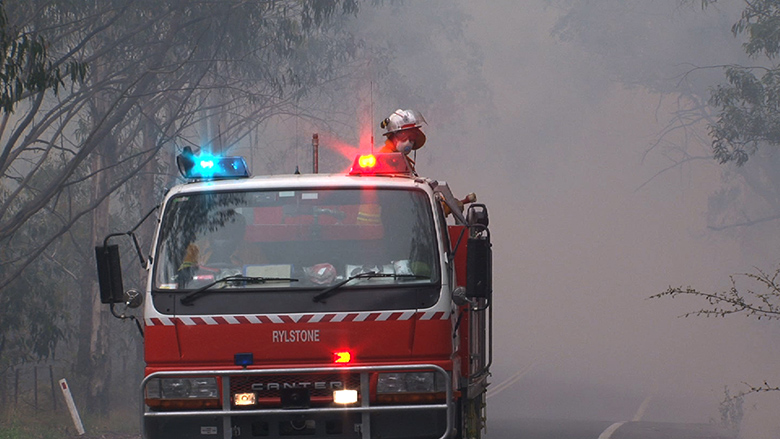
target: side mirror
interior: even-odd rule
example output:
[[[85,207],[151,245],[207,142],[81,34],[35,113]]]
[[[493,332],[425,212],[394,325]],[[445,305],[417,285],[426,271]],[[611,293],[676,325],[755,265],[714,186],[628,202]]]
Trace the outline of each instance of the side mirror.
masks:
[[[458,306],[466,305],[470,303],[468,297],[467,298],[465,287],[459,286],[453,290],[452,295],[452,299],[454,303]]]
[[[139,291],[134,289],[130,289],[124,293],[124,302],[128,308],[134,309],[140,307],[143,303],[144,299],[143,295]]]
[[[489,224],[489,217],[488,213],[487,208],[484,204],[471,204],[468,209],[466,215],[467,224],[470,226],[482,226],[482,228],[487,228]]]
[[[125,296],[123,288],[120,259],[118,245],[109,245],[105,246],[95,246],[95,252],[97,265],[101,302],[105,304],[121,303],[125,303]]]
[[[467,271],[466,280],[466,295],[470,298],[484,298],[490,300],[492,291],[492,254],[491,243],[488,235],[469,238],[467,244],[466,267]]]

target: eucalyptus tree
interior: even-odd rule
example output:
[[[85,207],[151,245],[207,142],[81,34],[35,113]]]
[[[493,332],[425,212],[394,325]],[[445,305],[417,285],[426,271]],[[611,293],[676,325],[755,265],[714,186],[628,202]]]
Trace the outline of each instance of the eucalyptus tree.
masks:
[[[56,286],[50,261],[39,259],[29,270],[31,275],[16,278],[8,288],[8,293],[0,296],[0,379],[4,378],[8,370],[20,363],[48,358],[53,354],[57,344],[67,336],[59,297],[52,297],[51,292]],[[34,95],[41,95],[48,92],[55,96],[68,81],[84,81],[87,66],[74,60],[61,66],[52,62],[48,49],[50,43],[39,35],[9,24],[4,5],[0,2],[0,57],[2,68],[0,72],[0,110],[3,114],[3,131],[18,104]],[[35,233],[44,226],[37,221],[31,221],[22,233],[17,233],[17,242],[35,242]],[[0,246],[0,276],[6,269],[7,263],[13,256],[6,246]],[[5,186],[0,186],[0,201],[9,195]],[[6,160],[10,151],[6,148],[0,152],[0,161]],[[1,390],[4,383],[0,382]]]
[[[740,173],[753,191],[761,199],[761,204],[749,214],[733,218],[727,227],[755,225],[766,222],[775,227],[780,216],[780,133],[780,66],[777,62],[780,51],[780,6],[777,2],[769,0],[746,2],[739,18],[730,28],[734,37],[744,37],[742,47],[744,51],[750,58],[749,62],[732,64],[724,67],[726,83],[714,87],[711,94],[710,103],[716,110],[717,119],[710,127],[713,156],[719,163],[744,168]],[[702,0],[702,7],[717,6],[717,0]]]
[[[96,2],[6,2],[10,25],[55,42],[53,66],[75,62],[89,66],[85,84],[75,84],[55,99],[43,92],[32,94],[22,103],[14,117],[6,112],[0,135],[3,142],[0,169],[5,193],[0,204],[0,238],[13,247],[13,235],[33,216],[58,209],[64,187],[92,183],[98,191],[90,202],[70,212],[49,235],[40,237],[40,245],[22,252],[15,266],[0,281],[0,288],[80,218],[100,204],[155,156],[161,147],[172,144],[183,131],[204,116],[234,111],[237,116],[230,126],[234,131],[284,109],[303,91],[331,73],[336,58],[323,56],[300,63],[299,47],[320,39],[323,48],[338,48],[336,32],[328,32],[326,24],[338,6],[350,13],[358,6],[350,1],[191,2],[182,0],[159,1],[131,0]],[[33,187],[33,177],[48,163],[58,163],[59,171]]]
[[[458,13],[458,6],[445,1],[408,3],[371,1],[387,8],[369,8],[355,0],[223,0],[206,2],[186,0],[4,0],[9,25],[23,34],[45,39],[51,74],[59,78],[57,93],[33,90],[19,96],[14,112],[0,122],[0,212],[0,297],[20,293],[11,280],[44,273],[65,279],[53,296],[68,294],[77,350],[76,369],[84,374],[89,410],[107,409],[110,368],[105,367],[109,356],[107,315],[97,304],[92,246],[110,231],[128,230],[143,216],[173,178],[172,158],[181,147],[227,149],[276,116],[307,117],[325,126],[354,123],[354,107],[365,106],[369,98],[355,85],[376,82],[376,90],[400,105],[433,107],[443,117],[456,117],[458,83],[479,84],[479,59],[458,30],[467,18]],[[435,28],[443,38],[429,38]],[[416,26],[398,25],[413,20]]]
[[[641,88],[659,97],[659,109],[664,101],[677,107],[672,113],[658,115],[665,125],[646,152],[660,153],[670,162],[655,175],[696,163],[716,162],[721,164],[722,183],[710,195],[707,224],[711,230],[731,230],[747,240],[764,241],[750,237],[772,232],[759,225],[775,226],[780,216],[780,159],[773,151],[777,141],[776,115],[777,73],[774,61],[777,56],[777,7],[774,1],[742,2],[719,2],[715,0],[671,0],[667,2],[654,2],[602,0],[553,0],[562,12],[555,33],[561,39],[576,45],[599,60],[610,79],[629,87]]]
[[[358,4],[351,0],[305,0],[192,2],[188,0],[109,0],[97,2],[41,1],[5,1],[8,27],[34,41],[48,41],[45,72],[56,79],[75,71],[77,81],[56,81],[46,89],[27,88],[14,95],[14,112],[5,112],[0,123],[0,237],[3,260],[0,281],[1,294],[20,294],[19,289],[8,289],[10,283],[42,256],[50,256],[68,239],[70,248],[80,248],[81,257],[65,262],[79,284],[76,302],[84,304],[79,311],[79,369],[88,375],[88,408],[107,408],[108,368],[104,367],[106,356],[104,316],[97,309],[93,268],[89,248],[108,231],[109,214],[121,212],[107,201],[142,170],[150,170],[160,149],[174,151],[175,145],[192,141],[189,134],[204,119],[220,118],[219,136],[233,139],[273,114],[288,111],[307,90],[343,71],[357,47],[351,37],[334,25],[336,19],[356,13]],[[125,192],[138,194],[156,180],[147,176]],[[76,238],[69,236],[77,225],[87,230]],[[75,191],[84,196],[71,197]]]

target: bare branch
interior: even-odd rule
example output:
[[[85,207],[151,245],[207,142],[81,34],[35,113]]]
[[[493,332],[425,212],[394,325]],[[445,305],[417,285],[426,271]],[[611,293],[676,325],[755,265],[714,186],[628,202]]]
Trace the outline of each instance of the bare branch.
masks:
[[[764,319],[769,320],[780,319],[780,286],[776,281],[780,273],[779,269],[770,275],[756,268],[756,273],[744,273],[730,277],[732,286],[729,290],[716,293],[705,293],[689,287],[670,287],[664,292],[651,296],[651,298],[690,296],[704,299],[711,306],[683,314],[682,317],[697,316],[708,316],[723,317],[727,315],[742,313],[759,320]],[[762,287],[767,292],[757,292],[750,289],[740,290],[737,286],[737,276],[744,277]]]
[[[766,222],[774,221],[780,219],[780,214],[760,218],[755,220],[745,221],[726,225],[718,226],[714,226],[708,225],[707,228],[716,231],[720,231],[729,229],[733,228],[753,226],[754,225]]]

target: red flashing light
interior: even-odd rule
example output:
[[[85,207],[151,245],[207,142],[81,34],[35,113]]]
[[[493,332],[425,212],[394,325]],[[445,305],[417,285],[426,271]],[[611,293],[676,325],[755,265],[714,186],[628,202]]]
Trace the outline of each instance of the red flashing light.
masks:
[[[340,351],[336,352],[333,352],[334,363],[341,364],[346,364],[351,363],[352,359],[352,355],[351,352],[347,351]]]
[[[376,156],[372,155],[362,155],[358,157],[358,163],[361,169],[370,168],[374,168],[376,165]]]
[[[400,153],[381,153],[379,154],[360,155],[356,157],[350,170],[348,175],[414,175],[406,158]]]

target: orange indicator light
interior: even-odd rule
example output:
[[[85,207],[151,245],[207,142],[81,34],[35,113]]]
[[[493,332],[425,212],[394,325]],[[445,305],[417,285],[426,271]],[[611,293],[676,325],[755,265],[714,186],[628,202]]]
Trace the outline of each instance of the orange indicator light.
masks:
[[[352,356],[350,352],[348,351],[338,351],[340,352],[335,352],[333,353],[334,359],[334,363],[342,364],[346,364],[351,362],[352,360]]]
[[[373,168],[376,164],[377,161],[375,156],[373,155],[361,155],[358,160],[359,166],[363,168]]]

